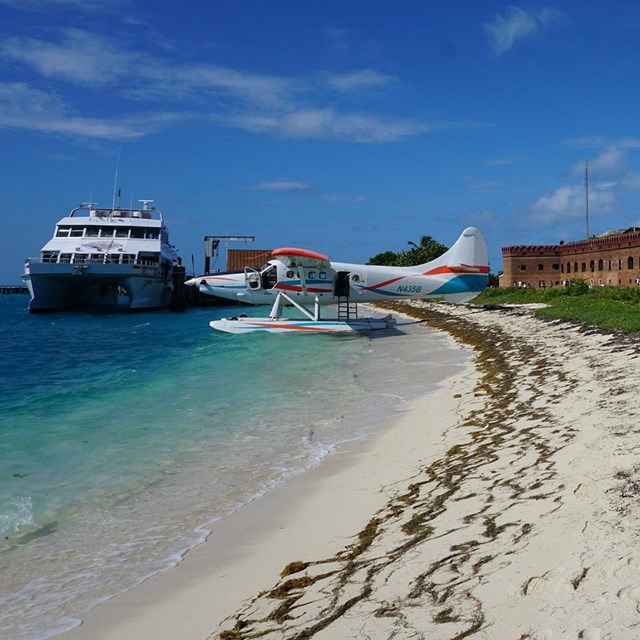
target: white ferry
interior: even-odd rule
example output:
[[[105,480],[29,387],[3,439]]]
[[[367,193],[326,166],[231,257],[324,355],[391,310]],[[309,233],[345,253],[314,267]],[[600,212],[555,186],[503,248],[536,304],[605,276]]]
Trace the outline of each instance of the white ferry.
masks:
[[[54,235],[42,248],[40,258],[27,258],[22,278],[32,297],[28,311],[36,312],[77,307],[147,309],[167,306],[171,303],[173,266],[178,263],[178,252],[169,242],[167,229],[160,211],[150,205],[153,200],[140,200],[141,208],[131,209],[118,207],[98,208],[96,203],[83,203],[56,224]]]

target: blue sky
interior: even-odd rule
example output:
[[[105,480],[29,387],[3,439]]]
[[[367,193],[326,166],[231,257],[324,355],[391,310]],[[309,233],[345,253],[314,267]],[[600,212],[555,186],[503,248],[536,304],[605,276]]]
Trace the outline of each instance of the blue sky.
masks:
[[[0,0],[0,179],[2,202],[0,221],[0,283],[18,283],[25,256],[37,256],[57,220],[83,200],[111,204],[116,167],[124,203],[152,197],[167,219],[172,239],[189,268],[193,254],[197,272],[203,269],[203,235],[255,235],[255,248],[306,247],[345,261],[363,261],[383,250],[402,250],[425,233],[450,246],[465,226],[477,225],[488,240],[492,273],[501,270],[501,246],[577,240],[585,236],[583,176],[585,161],[589,160],[590,233],[640,224],[640,3],[629,1],[502,2],[378,0],[221,0],[170,2],[135,0]]]

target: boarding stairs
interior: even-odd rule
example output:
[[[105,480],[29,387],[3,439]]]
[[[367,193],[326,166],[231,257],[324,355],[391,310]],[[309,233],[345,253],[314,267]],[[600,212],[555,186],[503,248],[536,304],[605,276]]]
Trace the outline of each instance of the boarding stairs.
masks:
[[[357,303],[350,301],[349,297],[345,296],[338,296],[338,320],[346,322],[357,319],[358,317]]]

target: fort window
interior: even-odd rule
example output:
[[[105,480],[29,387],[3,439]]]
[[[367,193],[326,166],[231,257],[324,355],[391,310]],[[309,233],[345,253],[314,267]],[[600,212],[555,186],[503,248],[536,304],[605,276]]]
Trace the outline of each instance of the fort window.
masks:
[[[582,262],[581,266],[581,270],[582,272],[586,272],[586,263],[584,262]]]
[[[553,265],[552,263],[552,269],[555,271],[559,271],[560,269],[560,265],[558,263],[554,263]]]
[[[537,269],[538,267],[538,271],[543,271],[544,269],[544,265],[542,264],[538,264]]]
[[[522,264],[519,267],[520,271],[526,271],[526,265]]]
[[[578,272],[578,262],[576,262],[578,261],[574,262],[574,272]]]
[[[571,262],[567,263],[567,273],[571,273],[571,263],[569,263]]]
[[[595,263],[592,259],[589,264],[590,271],[593,272],[594,272],[595,268]]]
[[[629,269],[633,269],[634,267],[634,260],[632,256],[629,256],[627,262],[627,268]]]
[[[619,258],[618,263],[618,270],[621,270],[622,268],[622,262]]]
[[[612,262],[610,259],[608,262],[608,270],[611,271],[612,266]],[[609,283],[610,285],[610,280]]]
[[[599,260],[598,261],[598,270],[601,271],[603,270],[603,260],[601,259]]]

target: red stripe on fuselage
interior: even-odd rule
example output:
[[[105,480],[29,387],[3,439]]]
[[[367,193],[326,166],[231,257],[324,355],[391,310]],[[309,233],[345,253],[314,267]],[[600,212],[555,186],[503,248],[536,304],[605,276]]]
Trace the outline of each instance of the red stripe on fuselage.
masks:
[[[363,290],[374,290],[394,283],[408,276],[403,275],[377,284],[366,287],[363,287]]]
[[[280,283],[275,285],[274,289],[289,291],[300,293],[302,292],[302,287],[298,285],[287,285]],[[307,287],[307,293],[330,293],[333,291],[330,289],[322,289],[311,287]]]
[[[480,266],[464,265],[452,266],[444,265],[425,272],[420,275],[435,275],[447,273],[458,274],[488,273],[489,273],[489,266]]]

